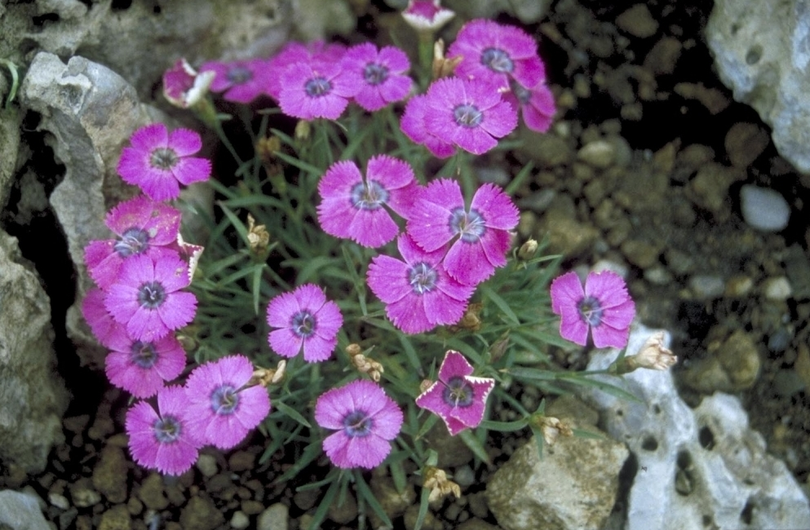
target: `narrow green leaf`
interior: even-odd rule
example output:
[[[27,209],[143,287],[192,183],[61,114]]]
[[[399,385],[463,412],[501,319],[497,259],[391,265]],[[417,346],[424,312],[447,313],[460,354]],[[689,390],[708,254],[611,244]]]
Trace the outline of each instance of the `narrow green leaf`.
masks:
[[[515,325],[520,325],[520,321],[517,316],[506,301],[491,288],[486,283],[479,285],[479,289],[483,295],[492,301],[503,313],[509,321]]]
[[[361,472],[355,470],[354,474],[356,487],[359,496],[363,498],[382,521],[387,527],[394,527],[384,510],[363,478]]]
[[[272,403],[276,408],[299,423],[303,425],[308,428],[312,428],[310,424],[300,413],[281,401],[276,400]]]
[[[423,487],[420,496],[420,503],[416,521],[415,521],[413,530],[421,530],[426,516],[429,504],[430,489]]]
[[[319,502],[319,505],[314,514],[306,530],[317,530],[325,519],[329,509],[339,489],[340,480],[333,480],[326,492]]]
[[[486,450],[478,438],[477,439],[471,430],[463,430],[459,435],[467,447],[471,449],[475,456],[488,465],[490,465],[491,461]]]
[[[284,473],[275,480],[272,484],[278,484],[289,480],[294,477],[321,454],[321,446],[317,443],[310,443],[312,444],[306,445],[301,455],[295,460],[293,465]]]
[[[642,400],[630,392],[615,385],[587,377],[587,373],[575,373],[559,372],[555,374],[557,380],[565,381],[582,386],[596,388],[608,394],[624,399],[636,402],[642,402]]]
[[[488,430],[502,432],[515,432],[523,429],[529,424],[524,420],[518,420],[509,422],[505,422],[490,420],[483,420],[479,426]]]
[[[518,190],[520,186],[523,182],[529,175],[535,164],[531,161],[524,166],[521,170],[511,181],[504,190],[506,194],[511,196]]]

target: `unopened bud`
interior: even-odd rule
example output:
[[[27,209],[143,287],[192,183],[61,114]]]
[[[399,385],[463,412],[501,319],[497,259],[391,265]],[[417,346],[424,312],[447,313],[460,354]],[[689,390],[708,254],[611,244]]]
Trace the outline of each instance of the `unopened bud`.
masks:
[[[554,417],[540,416],[536,416],[533,423],[541,430],[544,440],[547,445],[553,445],[559,436],[573,436],[573,431],[569,425]]]
[[[362,353],[362,349],[359,344],[354,343],[350,343],[345,349],[346,353],[351,357],[353,357]]]
[[[538,248],[538,242],[533,239],[529,239],[521,245],[518,251],[518,258],[522,260],[526,261],[532,258],[535,254]]]
[[[481,327],[481,321],[479,316],[483,308],[483,303],[470,303],[461,319],[458,323],[451,327],[451,329],[458,330],[478,331]]]
[[[659,331],[650,336],[636,355],[626,357],[625,360],[631,371],[640,368],[652,369],[663,371],[668,369],[677,362],[677,358],[672,351],[663,346],[664,338],[664,331]]]
[[[444,43],[442,39],[438,39],[434,44],[434,56],[432,66],[432,75],[434,80],[453,75],[457,65],[462,61],[463,57],[459,55],[450,59],[445,58],[444,53]]]
[[[509,345],[509,332],[507,331],[497,340],[491,345],[489,349],[490,359],[491,362],[494,362],[501,358],[505,353]]]
[[[421,394],[427,391],[434,383],[433,381],[426,379],[420,383],[420,394]]]
[[[299,120],[296,124],[294,131],[294,135],[296,139],[301,140],[305,140],[309,139],[311,131],[311,125],[309,121],[303,120]]]

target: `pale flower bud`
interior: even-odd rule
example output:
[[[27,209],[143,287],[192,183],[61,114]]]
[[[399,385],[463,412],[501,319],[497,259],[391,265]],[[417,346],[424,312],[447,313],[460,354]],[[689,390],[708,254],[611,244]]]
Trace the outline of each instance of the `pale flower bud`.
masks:
[[[431,33],[438,30],[453,18],[455,14],[452,10],[442,7],[440,0],[409,0],[407,8],[402,13],[404,20],[415,29],[420,32],[427,32]]]
[[[379,382],[381,378],[381,374],[384,373],[384,368],[380,363],[364,355],[361,348],[358,344],[353,343],[348,345],[345,350],[350,357],[354,365],[359,372],[368,374],[374,382]]]
[[[277,365],[276,369],[267,369],[259,367],[255,368],[251,378],[245,386],[251,386],[260,385],[266,387],[270,385],[279,383],[283,378],[285,374],[286,364],[287,364],[286,360],[281,360]]]
[[[627,357],[626,361],[631,369],[642,368],[665,371],[677,362],[677,358],[672,351],[663,346],[664,338],[664,331],[659,331],[650,336],[636,355]]]
[[[185,59],[181,58],[168,70],[163,74],[163,87],[164,95],[171,104],[180,108],[189,108],[201,102],[208,92],[209,88],[215,77],[215,72],[209,71],[198,73]]]
[[[434,44],[434,56],[432,66],[432,75],[434,80],[453,75],[456,67],[461,61],[464,58],[461,56],[457,56],[451,59],[446,59],[444,56],[444,43],[442,39],[438,39]]]
[[[557,418],[553,417],[542,416],[538,419],[537,424],[543,435],[544,440],[547,445],[553,445],[559,436],[572,436],[573,434],[571,427]]]
[[[250,249],[255,253],[259,254],[265,251],[269,244],[270,236],[265,225],[256,225],[255,220],[252,215],[248,214],[248,232],[247,236]]]
[[[448,479],[445,471],[432,466],[426,466],[424,473],[424,480],[423,487],[430,489],[429,502],[434,502],[452,493],[456,498],[460,498],[461,494],[460,488],[458,484]]]
[[[427,391],[434,383],[434,382],[428,379],[424,379],[420,384],[420,394],[421,394]]]
[[[538,248],[538,242],[532,238],[530,238],[519,248],[518,253],[518,257],[522,260],[528,260],[532,258],[536,252]]]

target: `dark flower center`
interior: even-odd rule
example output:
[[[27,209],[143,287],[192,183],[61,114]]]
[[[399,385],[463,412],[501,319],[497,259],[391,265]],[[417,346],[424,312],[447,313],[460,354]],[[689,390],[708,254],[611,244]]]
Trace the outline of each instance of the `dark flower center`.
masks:
[[[153,427],[154,434],[157,441],[162,444],[170,444],[177,441],[181,434],[182,430],[181,424],[179,420],[173,416],[168,415],[158,419],[154,424]]]
[[[226,415],[233,414],[237,409],[239,402],[239,397],[237,391],[230,385],[224,384],[216,389],[211,396],[211,404],[212,408],[217,415]]]
[[[468,104],[462,104],[454,108],[453,113],[455,122],[462,127],[470,128],[474,128],[479,126],[483,120],[483,113],[478,110],[474,105]]]
[[[435,269],[425,262],[420,262],[410,268],[408,272],[408,281],[414,293],[421,295],[431,291],[435,288],[438,277]]]
[[[245,83],[253,78],[253,72],[249,69],[245,67],[241,66],[236,66],[228,70],[226,77],[228,81],[233,85],[237,85]]]
[[[179,158],[176,152],[170,148],[160,148],[153,150],[150,156],[150,166],[163,170],[170,170],[179,162]]]
[[[584,321],[593,327],[599,326],[602,320],[603,314],[603,310],[599,301],[599,300],[591,296],[587,296],[577,303],[577,308]]]
[[[157,352],[153,343],[137,341],[132,344],[130,351],[130,360],[138,367],[146,369],[151,368],[156,362],[158,358]]]
[[[365,66],[363,74],[365,81],[371,85],[378,85],[383,83],[387,79],[389,72],[388,68],[382,65],[374,63],[370,63]]]
[[[449,379],[443,391],[443,398],[445,402],[453,407],[460,407],[464,408],[468,407],[473,403],[474,397],[474,392],[473,387],[462,377],[456,376]]]
[[[113,249],[123,258],[145,251],[148,247],[149,235],[145,230],[135,227],[133,227],[126,230],[115,243]]]
[[[504,51],[496,48],[486,48],[481,55],[481,63],[483,64],[493,71],[500,73],[508,73],[513,71],[514,65],[508,54]]]
[[[317,322],[315,316],[310,312],[306,310],[303,310],[293,315],[291,324],[292,330],[296,335],[303,338],[307,338],[313,335],[316,329]]]
[[[367,184],[359,183],[354,186],[351,191],[351,201],[353,206],[358,209],[365,210],[376,210],[386,203],[389,197],[389,192],[377,182],[372,180]]]
[[[322,77],[317,77],[311,79],[306,82],[305,87],[306,94],[310,97],[316,98],[327,95],[332,89],[331,83],[326,79]]]
[[[166,298],[166,292],[162,285],[158,282],[150,282],[141,285],[138,291],[138,302],[140,306],[149,309],[155,309],[162,305]]]
[[[469,214],[463,208],[457,208],[451,211],[450,222],[450,228],[453,234],[460,234],[461,240],[467,243],[475,243],[481,238],[486,231],[485,221],[482,215],[475,210],[470,210]]]
[[[351,412],[343,419],[344,430],[347,436],[352,437],[364,437],[370,434],[373,427],[373,422],[372,418],[368,416],[366,412],[358,409]]]

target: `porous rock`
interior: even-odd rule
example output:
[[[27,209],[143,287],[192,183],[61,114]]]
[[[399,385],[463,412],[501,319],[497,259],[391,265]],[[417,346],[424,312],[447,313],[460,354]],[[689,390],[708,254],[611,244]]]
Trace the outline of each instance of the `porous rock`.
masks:
[[[0,382],[0,459],[7,464],[12,463],[29,472],[39,472],[45,468],[51,447],[64,441],[61,425],[61,417],[68,405],[68,395],[61,379],[55,372],[56,358],[52,343],[54,334],[50,321],[50,302],[32,267],[22,258],[15,238],[0,230]]]
[[[810,102],[807,96],[807,87],[810,82],[810,3],[806,0],[789,0],[781,2],[764,2],[757,0],[718,0],[714,4],[705,32],[707,43],[713,55],[717,71],[724,84],[732,89],[735,100],[749,105],[757,111],[761,119],[772,128],[771,136],[780,154],[803,172],[810,173],[810,151],[806,148],[810,141]]]
[[[623,381],[600,376],[594,377],[619,386],[637,397],[636,402],[590,388],[582,392],[583,398],[600,411],[603,424],[611,436],[626,443],[637,460],[638,467],[627,500],[625,529],[629,530],[701,528],[711,527],[750,530],[766,528],[810,528],[810,507],[801,489],[783,462],[769,455],[763,437],[749,427],[747,415],[736,397],[720,393],[705,398],[694,411],[679,397],[670,372],[639,369],[623,376]],[[634,354],[654,331],[639,325],[632,329],[627,349],[628,355]],[[606,369],[618,355],[617,349],[596,352],[588,365],[589,370]]]
[[[0,493],[0,527],[8,527],[14,529],[37,530],[51,530],[41,511],[38,501],[34,496],[11,490],[2,490]]]

